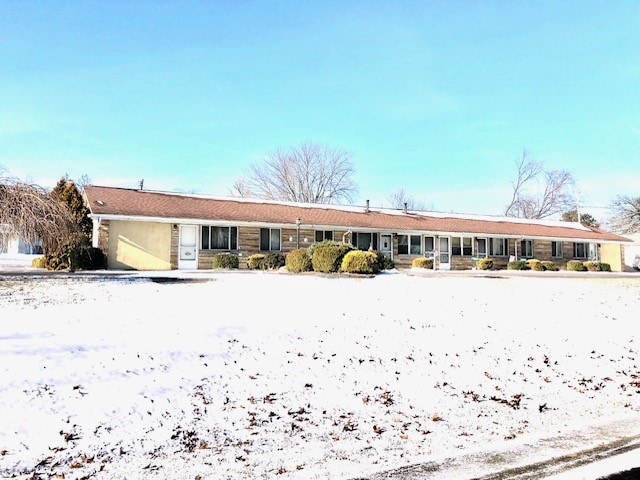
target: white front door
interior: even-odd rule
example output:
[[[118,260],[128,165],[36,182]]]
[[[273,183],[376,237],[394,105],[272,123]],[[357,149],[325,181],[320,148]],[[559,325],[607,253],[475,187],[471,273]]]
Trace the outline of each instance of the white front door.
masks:
[[[439,269],[444,270],[450,270],[450,237],[439,237]]]
[[[598,261],[598,247],[596,243],[589,243],[588,248],[589,249],[588,254],[588,260],[593,261]]]
[[[380,234],[380,252],[391,257],[391,259],[393,255],[392,240],[392,236],[389,234]]]
[[[180,225],[179,228],[178,264],[178,269],[185,270],[194,269],[198,269],[198,260],[197,255],[198,251],[197,247],[198,233],[198,225]]]

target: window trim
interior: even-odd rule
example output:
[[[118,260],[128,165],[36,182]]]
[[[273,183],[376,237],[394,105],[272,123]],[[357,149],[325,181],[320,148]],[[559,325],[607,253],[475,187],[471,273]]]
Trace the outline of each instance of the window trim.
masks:
[[[315,242],[319,242],[328,240],[333,241],[334,239],[334,231],[332,230],[315,230],[314,235]],[[322,240],[318,240],[318,234],[322,234]],[[331,238],[327,238],[327,234],[331,234],[330,235]]]
[[[533,239],[529,239],[525,238],[520,241],[520,257],[530,259],[535,257],[534,248],[534,243]],[[527,248],[526,247],[527,244],[530,245],[530,252],[526,252]]]
[[[282,252],[282,228],[261,227],[259,235],[259,252]],[[266,250],[262,248],[262,231],[266,229],[269,233],[268,235],[269,241],[269,248],[270,249]],[[278,231],[279,241],[278,240],[279,245],[279,249],[272,249],[272,231]]]
[[[487,237],[489,244],[489,248],[488,255],[494,257],[499,257],[503,258],[509,256],[509,243],[508,238],[502,237]],[[502,242],[504,253],[502,254],[498,254],[494,253],[494,240],[498,240],[498,241]]]
[[[474,253],[474,246],[473,237],[465,236],[450,236],[450,242],[451,256],[462,257],[472,257]],[[454,253],[454,239],[458,240],[459,244],[459,253]],[[470,245],[465,246],[465,239],[469,240]],[[465,249],[470,249],[470,253],[465,253]]]
[[[588,243],[586,242],[573,242],[573,254],[574,254],[573,258],[580,259],[587,259],[588,253]],[[582,257],[577,255],[577,251],[578,245],[582,245],[584,250],[583,249],[583,253]]]
[[[238,226],[225,226],[205,224],[200,226],[200,230],[199,249],[202,251],[216,251],[220,252],[225,251],[233,251],[238,250]],[[211,228],[228,228],[228,248],[211,248]],[[209,229],[208,247],[205,249],[202,241],[203,231],[204,227]],[[235,249],[232,240],[233,240],[233,236],[231,232],[232,229],[235,229]]]
[[[424,251],[423,250],[423,244],[422,240],[424,235],[418,234],[397,234],[398,242],[398,255],[411,255],[415,256],[419,255],[423,255]],[[411,237],[418,237],[420,241],[419,242],[419,253],[412,253],[411,246],[412,246],[411,241]],[[400,252],[400,237],[406,237],[407,239],[406,248],[407,246],[407,253]]]
[[[552,258],[564,258],[563,246],[563,242],[561,241],[551,241],[551,254]],[[556,251],[554,256],[554,244],[556,245],[555,249]]]
[[[371,235],[371,240],[368,247],[361,251],[367,251],[370,249],[377,251],[379,247],[379,240],[377,232],[365,231],[353,231],[351,237],[351,245],[357,249],[359,249],[358,245],[357,236],[362,234],[367,235]]]

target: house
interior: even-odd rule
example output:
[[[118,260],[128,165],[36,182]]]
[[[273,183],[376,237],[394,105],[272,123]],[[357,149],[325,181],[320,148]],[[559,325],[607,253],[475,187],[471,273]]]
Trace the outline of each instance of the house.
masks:
[[[0,264],[7,265],[31,265],[32,260],[37,257],[42,255],[42,245],[40,241],[33,243],[27,241],[14,233],[13,229],[8,225],[4,224],[0,226]]]
[[[626,235],[633,243],[625,244],[623,254],[624,258],[623,269],[625,271],[637,271],[640,267],[640,232],[632,234]]]
[[[99,186],[85,186],[83,193],[93,221],[93,244],[105,251],[110,269],[162,270],[167,269],[211,269],[213,255],[220,252],[233,252],[239,256],[243,267],[248,256],[260,252],[286,252],[325,239],[348,242],[361,249],[372,249],[391,256],[398,267],[409,267],[413,259],[419,256],[432,256],[437,269],[471,269],[477,258],[491,257],[497,267],[506,267],[510,259],[534,258],[553,261],[562,268],[570,259],[599,260],[610,264],[613,270],[620,271],[623,266],[622,246],[629,239],[577,223],[487,216],[371,208],[364,206],[343,206],[297,203],[127,189]]]

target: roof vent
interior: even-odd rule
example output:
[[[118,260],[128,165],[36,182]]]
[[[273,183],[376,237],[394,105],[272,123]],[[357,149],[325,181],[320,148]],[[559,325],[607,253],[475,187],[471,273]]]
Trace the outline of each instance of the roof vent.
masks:
[[[408,213],[408,203],[406,202],[404,202],[404,206],[403,211],[405,214]]]
[[[368,213],[370,210],[370,203],[368,199],[366,201],[365,213],[366,212]]]
[[[96,200],[96,203],[101,206],[105,205],[103,204],[105,203],[101,200]]]

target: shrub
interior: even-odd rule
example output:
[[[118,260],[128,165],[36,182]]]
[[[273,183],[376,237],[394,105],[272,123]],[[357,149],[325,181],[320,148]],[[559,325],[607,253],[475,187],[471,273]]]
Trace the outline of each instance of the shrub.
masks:
[[[583,263],[584,268],[589,271],[601,271],[601,266],[599,262],[593,261],[588,261]]]
[[[69,271],[82,270],[93,270],[105,268],[106,262],[105,256],[102,250],[98,248],[87,246],[78,246],[71,249],[69,253]]]
[[[509,270],[527,270],[528,268],[526,264],[526,261],[522,260],[515,260],[517,261],[512,261],[508,263],[507,268]]]
[[[341,266],[342,260],[347,253],[353,249],[350,245],[342,244],[336,245],[319,245],[313,249],[313,253],[311,258],[314,271],[327,273],[332,272],[338,272]]]
[[[534,259],[530,259],[525,262],[525,265],[530,269],[536,271],[544,271],[545,269],[543,264],[540,260]]]
[[[247,258],[247,265],[249,269],[265,269],[264,265],[265,263],[266,255],[264,254],[253,254]]]
[[[481,258],[476,261],[476,267],[480,270],[489,270],[493,268],[493,260],[488,258]]]
[[[256,254],[249,256],[247,260],[247,264],[249,269],[253,269],[268,270],[276,269],[285,265],[285,256],[280,253],[271,253],[267,254]]]
[[[331,240],[324,240],[320,242],[315,242],[310,245],[307,249],[307,254],[311,259],[316,248],[321,247],[329,246],[336,247],[342,247],[346,246],[353,250],[353,246],[345,243]]]
[[[557,271],[559,270],[555,263],[551,261],[542,261],[542,264],[545,270],[552,271]]]
[[[212,263],[212,268],[217,269],[235,269],[239,268],[239,258],[236,254],[228,253],[219,253],[213,256]]]
[[[433,269],[434,264],[433,263],[433,259],[428,258],[424,257],[417,257],[419,258],[414,258],[412,261],[412,267],[419,268],[429,269]]]
[[[377,253],[378,265],[378,269],[379,271],[386,270],[390,270],[396,267],[393,260],[388,256],[380,252]]]
[[[600,263],[601,270],[607,272],[611,272],[611,268],[610,264],[606,263]]]
[[[378,257],[376,253],[369,251],[352,250],[346,253],[342,261],[340,270],[348,273],[369,274],[378,272]]]
[[[287,254],[285,260],[285,264],[289,272],[296,273],[311,271],[313,269],[311,259],[308,254],[306,249],[296,249]]]
[[[571,260],[567,262],[567,267],[566,265],[567,270],[572,271],[582,271],[586,270],[582,262],[578,260]]]
[[[32,267],[39,268],[46,268],[46,261],[45,257],[37,257],[32,260]]]

